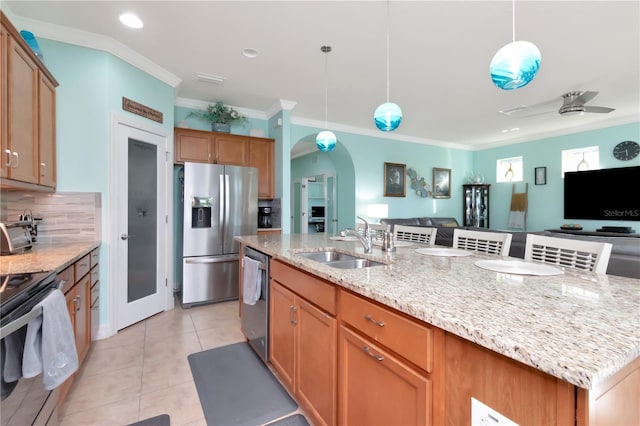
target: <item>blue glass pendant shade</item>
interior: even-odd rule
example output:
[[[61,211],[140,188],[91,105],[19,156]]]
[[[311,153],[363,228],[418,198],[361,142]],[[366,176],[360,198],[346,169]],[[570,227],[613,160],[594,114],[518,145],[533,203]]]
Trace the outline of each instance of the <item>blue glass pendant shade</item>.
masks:
[[[402,120],[402,112],[400,108],[396,103],[386,102],[377,107],[374,113],[374,119],[376,127],[380,130],[389,132],[398,128]]]
[[[541,55],[539,50],[534,44],[527,41],[515,41],[502,47],[494,56],[490,64],[490,72],[493,83],[502,90],[512,90],[520,88],[531,82],[537,73],[540,67]]]
[[[329,152],[333,151],[336,145],[336,137],[334,133],[330,131],[326,130],[319,133],[316,138],[316,145],[319,150],[325,152]]]

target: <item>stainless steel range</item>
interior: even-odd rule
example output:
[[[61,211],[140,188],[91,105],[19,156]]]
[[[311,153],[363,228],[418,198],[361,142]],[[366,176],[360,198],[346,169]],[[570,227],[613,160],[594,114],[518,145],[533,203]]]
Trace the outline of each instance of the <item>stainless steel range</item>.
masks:
[[[56,273],[41,272],[18,274],[0,275],[0,414],[0,425],[57,425],[57,390],[44,390],[42,374],[28,379],[21,377],[21,366],[22,352],[28,323],[33,318],[41,314],[41,308],[33,308],[48,296],[50,292],[59,287],[60,281],[56,279]],[[13,361],[13,368],[9,368]]]

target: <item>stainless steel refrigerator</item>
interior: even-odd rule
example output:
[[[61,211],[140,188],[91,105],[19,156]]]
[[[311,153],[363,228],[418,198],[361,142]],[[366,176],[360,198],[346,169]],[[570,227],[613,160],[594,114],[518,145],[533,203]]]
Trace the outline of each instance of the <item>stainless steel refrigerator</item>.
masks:
[[[182,306],[187,307],[196,304],[238,299],[239,245],[233,238],[240,235],[253,235],[257,233],[257,217],[258,169],[251,167],[229,166],[186,162],[184,166],[183,205],[183,239],[182,286],[181,290]]]

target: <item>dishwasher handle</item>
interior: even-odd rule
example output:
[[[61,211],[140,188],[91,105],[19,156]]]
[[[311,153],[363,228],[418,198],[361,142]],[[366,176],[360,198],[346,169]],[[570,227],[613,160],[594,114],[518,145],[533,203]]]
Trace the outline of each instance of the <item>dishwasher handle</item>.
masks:
[[[238,255],[230,255],[226,256],[204,257],[185,258],[184,261],[187,264],[202,264],[223,263],[236,261],[240,260],[239,259]]]

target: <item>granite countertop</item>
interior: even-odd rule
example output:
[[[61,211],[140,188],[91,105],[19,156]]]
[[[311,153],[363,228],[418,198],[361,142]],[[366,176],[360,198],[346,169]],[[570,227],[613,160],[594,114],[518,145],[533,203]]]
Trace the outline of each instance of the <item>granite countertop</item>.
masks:
[[[31,249],[20,254],[16,254],[0,257],[0,274],[5,274],[31,272],[55,271],[59,272],[96,248],[100,246],[100,241],[76,242],[57,242],[36,242]]]
[[[496,256],[480,254],[464,257],[437,257],[417,253],[414,249],[425,246],[399,247],[392,253],[385,253],[375,246],[373,254],[365,254],[359,242],[335,241],[322,234],[290,234],[235,237],[241,242],[285,262],[489,349],[580,387],[590,389],[626,366],[640,355],[640,279],[566,270],[561,275],[549,276],[516,275],[489,271],[474,265],[477,260],[501,259]],[[387,265],[360,269],[338,269],[295,255],[302,251],[318,251],[334,249],[382,262]]]

